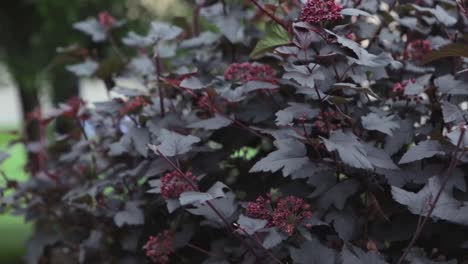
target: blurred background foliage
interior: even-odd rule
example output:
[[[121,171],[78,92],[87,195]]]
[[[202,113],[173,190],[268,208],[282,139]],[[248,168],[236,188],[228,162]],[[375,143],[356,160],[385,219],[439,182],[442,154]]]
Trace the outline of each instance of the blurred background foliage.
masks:
[[[0,1],[0,64],[5,65],[12,82],[6,80],[4,72],[0,73],[0,89],[17,89],[23,119],[14,124],[5,124],[0,120],[0,150],[8,152],[12,157],[0,165],[0,169],[11,180],[21,181],[27,178],[24,167],[28,159],[34,159],[25,149],[22,144],[10,145],[11,141],[25,137],[29,140],[37,139],[37,128],[34,124],[26,122],[27,114],[40,106],[43,96],[55,105],[79,94],[79,81],[70,73],[64,70],[64,65],[73,62],[73,58],[57,57],[57,47],[65,47],[75,43],[85,43],[87,49],[98,49],[81,33],[73,30],[72,24],[91,16],[95,16],[102,11],[107,11],[116,17],[127,20],[127,26],[138,32],[143,30],[148,21],[175,18],[189,14],[189,3],[173,0],[15,0],[11,1]],[[31,224],[26,224],[23,219],[9,215],[2,215],[0,219],[0,263],[21,263],[21,257],[23,253],[23,246],[32,228]],[[5,186],[5,179],[0,179],[0,186]],[[0,98],[0,112],[2,105],[1,100],[11,100],[6,98]],[[11,133],[17,129],[20,133]],[[57,130],[61,129],[58,123]]]

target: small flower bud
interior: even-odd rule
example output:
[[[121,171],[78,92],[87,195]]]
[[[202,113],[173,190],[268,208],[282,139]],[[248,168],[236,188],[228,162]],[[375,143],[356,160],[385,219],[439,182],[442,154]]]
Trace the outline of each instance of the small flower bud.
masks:
[[[315,23],[319,23],[321,22],[342,19],[343,17],[340,12],[343,8],[342,6],[335,4],[334,0],[308,0],[304,7],[303,7],[301,11],[299,20],[304,22]]]

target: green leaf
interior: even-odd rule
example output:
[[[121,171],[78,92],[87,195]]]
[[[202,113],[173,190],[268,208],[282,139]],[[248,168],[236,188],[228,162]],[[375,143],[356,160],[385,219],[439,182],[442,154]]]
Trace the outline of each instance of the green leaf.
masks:
[[[271,23],[267,25],[265,38],[259,40],[255,48],[249,56],[253,59],[260,57],[262,54],[279,46],[286,45],[290,43],[288,32],[283,28],[277,24]]]
[[[429,53],[424,56],[422,62],[425,64],[430,63],[430,62],[444,58],[451,57],[468,57],[468,45],[458,44],[450,44],[438,49],[440,50],[433,51]]]

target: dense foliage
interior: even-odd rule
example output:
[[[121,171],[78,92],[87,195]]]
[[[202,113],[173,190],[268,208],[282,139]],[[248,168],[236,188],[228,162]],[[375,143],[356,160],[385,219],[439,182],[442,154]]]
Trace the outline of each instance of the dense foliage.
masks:
[[[113,31],[126,27],[125,22],[105,12],[72,25],[97,43],[111,47],[107,53],[72,47],[59,52],[74,52],[83,62],[66,67],[80,77],[101,77],[109,91],[110,100],[90,105],[75,97],[50,113],[35,110],[28,121],[40,123],[41,141],[27,143],[28,150],[40,154],[40,167],[27,183],[18,183],[8,180],[1,199],[1,210],[22,214],[36,223],[36,232],[28,245],[28,263],[266,263],[374,264],[379,263],[466,263],[468,259],[468,196],[466,183],[468,158],[467,110],[468,84],[466,80],[468,8],[466,1],[432,0],[408,1],[363,0],[334,2],[330,0],[286,1],[195,1],[192,17],[183,21],[177,18],[173,24],[153,21],[147,32],[129,32],[120,42]],[[47,130],[57,118],[70,120],[76,124],[71,133],[47,136]]]

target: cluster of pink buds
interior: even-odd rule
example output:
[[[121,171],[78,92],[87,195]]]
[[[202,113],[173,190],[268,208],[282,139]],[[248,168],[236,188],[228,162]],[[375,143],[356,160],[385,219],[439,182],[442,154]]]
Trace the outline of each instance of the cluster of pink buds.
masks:
[[[169,255],[173,253],[173,248],[172,243],[174,236],[174,234],[168,230],[164,230],[164,231],[156,236],[150,236],[144,247],[147,256],[155,263],[165,264],[169,262]]]
[[[272,211],[272,207],[271,198],[270,194],[266,194],[268,198],[264,198],[263,196],[259,196],[255,201],[256,202],[250,202],[248,203],[246,208],[246,212],[248,216],[253,218],[266,220],[270,220]]]
[[[306,203],[303,199],[292,196],[288,196],[279,200],[274,211],[272,221],[273,225],[277,227],[284,232],[289,235],[293,234],[297,226],[301,224],[303,220],[307,219],[312,217],[312,213],[310,210],[310,205]]]
[[[356,41],[357,39],[357,35],[353,32],[349,32],[349,33],[345,35],[345,37],[351,40]]]
[[[275,70],[269,65],[264,65],[256,63],[250,63],[246,62],[244,63],[234,63],[229,66],[226,70],[224,76],[226,80],[233,81],[241,81],[245,82],[250,81],[261,81],[273,83],[277,83],[278,81]]]
[[[179,197],[181,193],[188,191],[195,191],[196,188],[194,188],[197,178],[190,171],[185,173],[183,176],[179,171],[174,170],[174,171],[166,173],[161,179],[161,192],[162,196],[166,199],[177,198]]]
[[[107,11],[103,11],[98,14],[98,17],[99,23],[104,29],[108,30],[117,24],[117,19],[108,12]]]
[[[289,235],[292,235],[298,226],[302,224],[303,221],[311,217],[312,213],[310,209],[310,205],[306,203],[303,199],[292,196],[280,197],[273,199],[271,195],[267,193],[267,199],[261,196],[257,198],[255,202],[250,202],[247,204],[246,211],[247,216],[253,218],[267,220],[268,222],[268,226],[273,226],[277,227],[282,231]],[[306,227],[310,227],[307,224]]]
[[[343,127],[342,120],[341,120],[338,112],[334,111],[332,112],[327,112],[321,113],[317,116],[315,121],[314,124],[315,129],[321,134],[328,134],[333,131],[340,129]]]
[[[334,0],[308,0],[304,7],[303,7],[301,11],[299,20],[304,22],[313,23],[318,23],[326,21],[331,21],[341,19],[343,18],[342,14],[340,13],[343,8],[341,5],[336,4]]]
[[[400,95],[400,94],[403,95],[406,87],[409,83],[414,83],[417,81],[413,78],[411,79],[402,81],[395,84],[394,85],[392,89],[392,93],[394,93]]]
[[[423,56],[428,53],[432,51],[432,49],[429,41],[427,40],[416,40],[409,43],[405,51],[405,56],[410,59],[419,61],[422,60]]]
[[[415,81],[417,80],[413,78],[411,79],[402,81],[395,84],[394,85],[392,89],[392,93],[396,96],[392,98],[394,101],[401,100],[411,101],[412,100],[418,103],[423,99],[422,97],[415,95],[407,95],[405,94],[405,90],[408,84],[417,82]]]
[[[216,107],[209,96],[208,95],[204,95],[200,97],[199,98],[197,101],[197,105],[198,107],[207,111],[211,113],[215,113],[216,111]]]
[[[149,104],[146,98],[142,96],[138,96],[131,100],[127,101],[124,105],[120,110],[120,114],[122,115],[135,114],[139,112],[143,109],[143,107]]]

